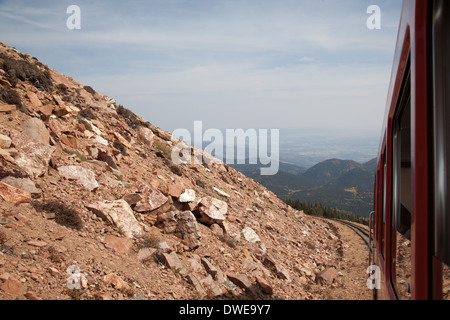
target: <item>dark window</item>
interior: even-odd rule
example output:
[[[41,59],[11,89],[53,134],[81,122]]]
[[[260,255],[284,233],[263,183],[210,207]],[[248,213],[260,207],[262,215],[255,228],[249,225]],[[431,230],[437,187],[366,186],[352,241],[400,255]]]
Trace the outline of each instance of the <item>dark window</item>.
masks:
[[[412,201],[411,150],[411,101],[410,78],[409,69],[407,69],[407,75],[402,88],[397,114],[394,119],[393,144],[393,202],[392,229],[393,227],[392,238],[393,273],[392,275],[395,282],[397,295],[399,299],[411,299],[411,227]]]

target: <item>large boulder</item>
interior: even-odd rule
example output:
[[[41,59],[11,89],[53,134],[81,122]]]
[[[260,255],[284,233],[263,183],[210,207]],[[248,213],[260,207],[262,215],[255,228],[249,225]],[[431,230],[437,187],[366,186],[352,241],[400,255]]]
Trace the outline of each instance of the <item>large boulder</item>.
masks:
[[[140,194],[141,198],[136,204],[134,208],[134,210],[141,213],[155,210],[159,208],[168,202],[168,198],[163,194],[157,190],[153,189],[151,189],[147,192],[145,192]]]
[[[37,189],[35,184],[31,179],[27,178],[18,178],[10,176],[8,176],[1,180],[2,182],[32,194],[38,194],[41,192],[38,188]]]
[[[91,170],[78,166],[62,166],[58,168],[59,174],[67,179],[72,179],[77,180],[77,182],[81,184],[87,189],[91,191],[99,187],[98,183],[97,183],[95,175]]]
[[[4,200],[11,203],[15,204],[26,203],[31,201],[31,195],[30,193],[7,184],[2,182],[0,182],[0,197]]]
[[[133,211],[126,201],[122,199],[114,201],[107,201],[92,203],[86,207],[93,212],[98,216],[107,221],[118,227],[123,235],[129,238],[138,237],[143,236],[143,230],[141,226],[135,217]]]
[[[188,244],[191,249],[195,249],[199,247],[201,235],[199,229],[197,221],[194,215],[189,211],[180,212],[178,211],[171,211],[158,214],[157,221],[157,226],[161,228],[165,233],[170,234],[175,234],[179,238],[184,240]]]
[[[11,130],[10,136],[12,141],[12,145],[19,151],[15,159],[15,163],[32,178],[36,178],[46,173],[48,169],[49,162],[56,148],[37,141],[25,134],[19,132],[15,130]]]
[[[149,147],[152,147],[154,138],[154,134],[153,131],[145,127],[141,126],[139,129],[138,134],[138,140],[140,141]]]
[[[50,135],[45,125],[40,119],[36,118],[31,118],[23,123],[22,126],[24,133],[26,134],[35,140],[45,145],[49,145],[49,141]]]
[[[199,203],[197,207],[196,212],[199,216],[199,221],[204,224],[211,225],[215,223],[222,225],[225,219],[228,210],[228,206],[226,202],[211,197],[207,197],[202,199]]]

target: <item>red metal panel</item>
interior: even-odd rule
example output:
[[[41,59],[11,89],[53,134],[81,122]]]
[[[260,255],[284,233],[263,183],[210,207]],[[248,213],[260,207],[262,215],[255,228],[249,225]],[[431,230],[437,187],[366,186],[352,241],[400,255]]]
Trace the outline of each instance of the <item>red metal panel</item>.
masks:
[[[429,298],[429,263],[428,240],[429,192],[428,169],[428,139],[429,129],[428,94],[427,90],[429,77],[428,76],[427,50],[428,36],[428,1],[423,0],[421,1],[415,1],[415,19],[412,37],[414,42],[411,57],[412,65],[412,98],[411,102],[412,112],[412,180],[413,188],[412,192],[413,206],[412,224],[411,228],[412,244],[412,270],[413,276],[412,280],[413,298],[420,300]]]

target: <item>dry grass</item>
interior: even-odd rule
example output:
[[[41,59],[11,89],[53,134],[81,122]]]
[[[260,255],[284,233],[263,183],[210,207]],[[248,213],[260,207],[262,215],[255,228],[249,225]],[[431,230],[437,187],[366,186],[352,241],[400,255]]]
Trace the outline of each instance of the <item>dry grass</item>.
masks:
[[[58,200],[50,200],[40,201],[36,200],[31,203],[37,212],[45,212],[55,214],[55,222],[61,225],[77,230],[81,230],[83,226],[83,222],[80,217],[80,214],[74,209],[69,206],[63,202]]]

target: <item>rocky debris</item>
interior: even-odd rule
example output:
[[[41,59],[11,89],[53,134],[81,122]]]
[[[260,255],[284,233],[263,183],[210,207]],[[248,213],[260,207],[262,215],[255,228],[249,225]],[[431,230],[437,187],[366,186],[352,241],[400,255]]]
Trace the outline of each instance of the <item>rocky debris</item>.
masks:
[[[43,144],[31,138],[27,135],[12,129],[10,135],[12,141],[12,145],[19,151],[15,159],[15,163],[32,178],[36,178],[41,176],[47,172],[50,160],[56,148],[55,147]]]
[[[138,237],[143,236],[143,230],[141,226],[135,217],[131,208],[125,200],[119,199],[121,200],[97,202],[86,206],[87,208],[103,219],[109,222],[118,227],[123,235],[129,238]]]
[[[31,201],[31,195],[30,193],[7,184],[2,182],[0,182],[0,197],[5,201],[15,204],[26,203]]]
[[[202,199],[199,203],[197,207],[196,213],[200,215],[199,221],[205,224],[210,225],[216,223],[220,225],[225,220],[228,209],[228,206],[226,202],[211,197],[207,197]]]
[[[76,181],[81,184],[90,191],[94,190],[99,187],[98,183],[97,183],[95,175],[91,170],[79,166],[75,166],[62,166],[58,168],[58,171],[61,176],[67,179],[77,180]]]

